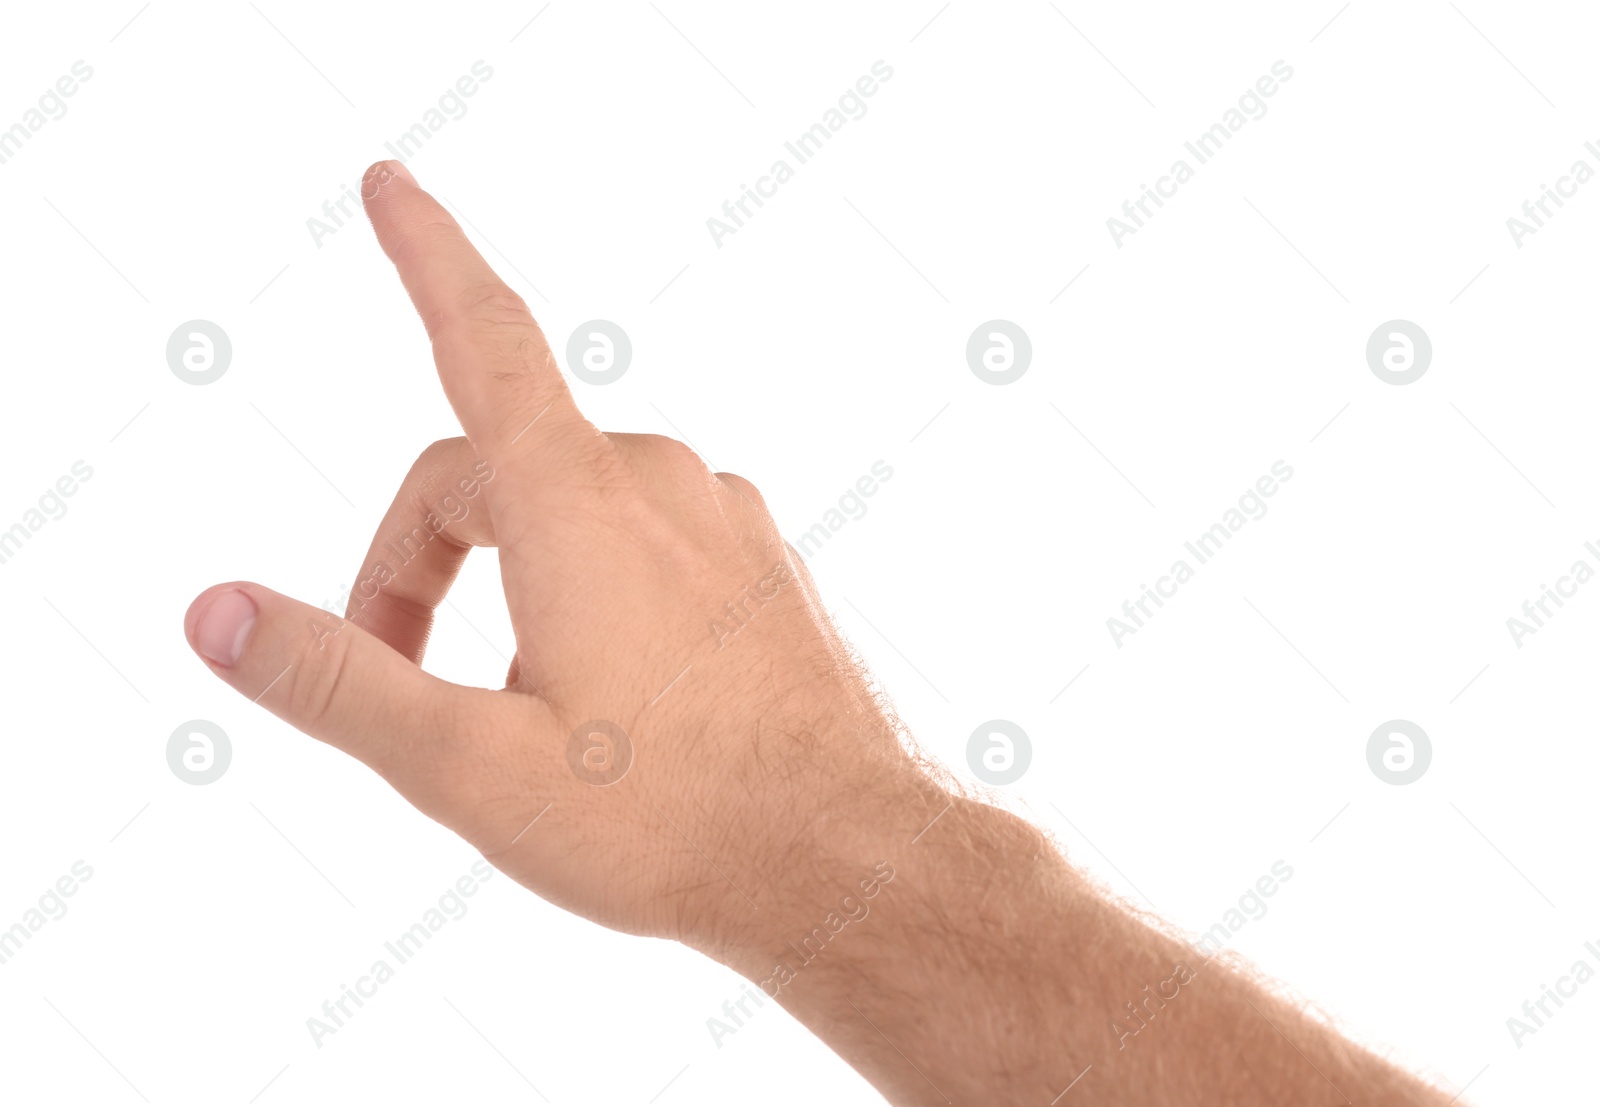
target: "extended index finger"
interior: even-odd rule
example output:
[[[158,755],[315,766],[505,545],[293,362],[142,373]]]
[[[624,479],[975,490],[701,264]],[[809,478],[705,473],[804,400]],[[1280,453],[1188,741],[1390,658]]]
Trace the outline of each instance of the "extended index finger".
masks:
[[[598,434],[577,409],[544,336],[522,298],[504,283],[472,244],[447,210],[423,189],[399,162],[383,161],[370,167],[363,180],[364,205],[380,244],[393,263],[432,340],[435,361],[444,390],[478,456],[509,477],[507,486],[527,485],[543,474],[570,472],[577,452]]]

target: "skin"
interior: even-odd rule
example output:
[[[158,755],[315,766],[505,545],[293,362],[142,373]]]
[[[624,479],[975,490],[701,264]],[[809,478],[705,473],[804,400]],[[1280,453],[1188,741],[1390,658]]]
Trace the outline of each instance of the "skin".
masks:
[[[396,162],[378,162],[362,182],[368,216],[430,336],[441,382],[466,435],[428,446],[408,474],[363,563],[345,620],[252,583],[217,584],[194,600],[184,623],[189,643],[218,677],[295,727],[364,761],[421,811],[466,839],[497,867],[545,899],[612,929],[677,940],[739,971],[790,1011],[896,1104],[1310,1104],[1443,1105],[1453,1101],[1348,1040],[1240,968],[1197,951],[1102,895],[1029,823],[956,791],[919,760],[826,614],[813,582],[748,480],[708,470],[688,446],[661,436],[601,433],[580,414],[533,316],[472,247],[450,215]],[[497,548],[518,652],[501,691],[437,680],[419,668],[435,611],[472,546]]]

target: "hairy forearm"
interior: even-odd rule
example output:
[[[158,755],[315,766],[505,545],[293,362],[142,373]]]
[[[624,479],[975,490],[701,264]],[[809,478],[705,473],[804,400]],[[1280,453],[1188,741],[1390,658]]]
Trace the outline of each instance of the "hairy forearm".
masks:
[[[808,858],[792,857],[769,885],[781,895],[722,957],[790,1011],[897,1104],[979,1103],[1144,1105],[1364,1103],[1379,1107],[1446,1104],[1446,1097],[1350,1042],[1230,963],[1211,959],[1109,901],[1070,866],[1039,830],[1004,812],[908,780],[851,826],[835,820]]]

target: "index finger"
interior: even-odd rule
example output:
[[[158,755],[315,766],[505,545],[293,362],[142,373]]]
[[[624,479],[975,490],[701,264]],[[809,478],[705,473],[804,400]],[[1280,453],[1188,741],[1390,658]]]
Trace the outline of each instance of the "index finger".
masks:
[[[524,301],[491,268],[446,209],[422,189],[399,161],[382,161],[370,167],[363,179],[362,196],[379,242],[393,263],[430,337],[440,381],[476,454],[509,478],[506,486],[530,483],[540,473],[563,473],[574,469],[572,453],[598,433],[579,413],[544,336]]]

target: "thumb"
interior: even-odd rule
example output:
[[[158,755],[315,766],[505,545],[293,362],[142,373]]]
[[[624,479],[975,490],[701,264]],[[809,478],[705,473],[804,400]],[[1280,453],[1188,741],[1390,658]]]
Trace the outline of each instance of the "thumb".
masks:
[[[298,729],[358,758],[395,783],[428,771],[452,717],[459,718],[462,699],[490,693],[449,683],[426,673],[378,639],[347,620],[252,583],[238,582],[213,586],[194,600],[185,616],[185,638],[216,675],[244,695]]]

